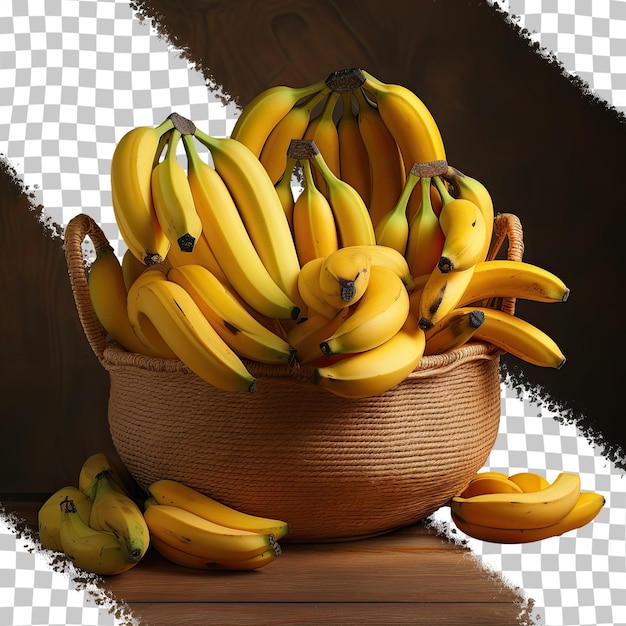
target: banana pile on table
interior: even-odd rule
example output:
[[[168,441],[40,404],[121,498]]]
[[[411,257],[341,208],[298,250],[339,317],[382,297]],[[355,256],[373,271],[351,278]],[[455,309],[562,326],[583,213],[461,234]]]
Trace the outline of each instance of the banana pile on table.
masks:
[[[557,343],[542,330],[492,304],[502,298],[525,298],[545,302],[565,302],[570,291],[557,275],[528,262],[488,258],[494,222],[494,205],[485,185],[448,164],[438,126],[422,101],[406,87],[383,82],[362,69],[339,70],[320,82],[300,88],[280,86],[264,90],[243,109],[230,137],[212,137],[175,112],[157,126],[135,127],[119,140],[111,161],[112,202],[119,231],[128,248],[120,264],[112,249],[101,250],[89,269],[89,287],[96,315],[113,340],[129,351],[181,361],[210,384],[227,391],[254,391],[257,383],[246,362],[310,368],[310,382],[343,397],[361,398],[386,392],[404,380],[425,355],[443,354],[468,342],[487,342],[535,365],[559,368],[566,360]]]
[[[43,548],[64,554],[77,568],[102,576],[118,575],[131,569],[144,558],[150,545],[164,558],[180,566],[215,571],[245,571],[265,567],[283,553],[277,541],[289,532],[289,525],[283,521],[254,516],[229,507],[182,483],[172,480],[160,480],[148,486],[148,496],[140,505],[106,454],[96,453],[87,458],[81,467],[78,484],[62,487],[52,494],[38,510],[39,541]]]

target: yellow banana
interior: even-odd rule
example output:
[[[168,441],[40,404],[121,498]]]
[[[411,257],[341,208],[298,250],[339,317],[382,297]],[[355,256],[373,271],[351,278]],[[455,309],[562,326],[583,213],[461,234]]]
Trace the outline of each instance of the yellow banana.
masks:
[[[450,503],[452,513],[469,523],[509,529],[529,529],[546,527],[561,521],[575,506],[580,493],[580,478],[577,474],[561,472],[548,488],[529,493],[499,493],[480,495],[468,498],[454,496]]]
[[[407,216],[407,208],[409,199],[413,191],[419,180],[417,176],[410,172],[407,176],[403,190],[395,206],[382,216],[375,227],[375,235],[377,244],[387,246],[393,248],[404,255],[406,250],[409,234],[409,222]]]
[[[384,245],[375,244],[371,245],[352,246],[352,249],[357,250],[361,249],[370,257],[372,265],[379,265],[387,267],[395,272],[402,280],[405,284],[408,291],[412,291],[415,286],[414,280],[405,257],[395,249]]]
[[[320,114],[310,121],[302,138],[314,142],[332,173],[338,178],[342,178],[340,170],[339,143],[338,129],[334,118],[335,110],[340,94],[336,92],[331,92],[328,96]],[[326,187],[323,179],[318,171],[312,171],[313,177],[318,188],[323,189]]]
[[[288,522],[249,514],[230,507],[181,482],[167,479],[161,479],[149,485],[148,490],[158,505],[172,505],[186,510],[204,519],[230,528],[265,534],[273,534],[275,540],[279,540],[289,532]]]
[[[173,129],[170,134],[165,156],[153,169],[151,179],[153,202],[157,218],[161,227],[170,241],[171,245],[178,248],[181,252],[191,252],[202,230],[202,223],[196,210],[185,170],[178,160],[177,149],[181,136],[180,130]]]
[[[127,291],[135,280],[147,267],[143,262],[139,261],[129,248],[123,254],[121,265],[124,284]]]
[[[459,495],[464,498],[468,498],[480,495],[499,493],[510,493],[508,494],[523,493],[522,489],[514,482],[510,481],[507,477],[487,476],[483,476],[471,481],[468,486],[463,489]]]
[[[78,481],[78,488],[83,492],[87,492],[92,486],[92,482],[96,480],[99,475],[104,472],[109,472],[110,476],[121,491],[129,495],[133,488],[133,479],[124,467],[114,463],[105,453],[99,452],[88,456],[81,466]]]
[[[98,530],[83,521],[72,499],[66,499],[61,506],[61,522],[59,534],[62,550],[76,566],[91,573],[104,576],[117,575],[131,569],[138,561],[127,559],[122,544],[112,532]]]
[[[424,353],[426,355],[440,354],[448,352],[461,346],[468,342],[474,335],[479,327],[484,323],[484,312],[469,308],[467,309],[454,309],[435,326],[426,332],[426,345]]]
[[[418,327],[416,318],[409,313],[402,329],[384,344],[370,350],[347,356],[331,365],[314,368],[312,383],[328,390],[338,396],[352,398],[362,398],[382,394],[399,384],[412,372],[421,359],[425,345],[424,331]]]
[[[342,307],[337,307],[328,303],[320,287],[320,273],[325,257],[319,257],[306,263],[301,269],[298,280],[298,288],[302,299],[307,309],[307,315],[311,315],[312,311],[330,319],[335,318]]]
[[[257,556],[250,558],[241,560],[217,561],[186,553],[182,550],[169,544],[155,536],[152,539],[153,546],[160,555],[167,560],[175,564],[180,566],[194,569],[216,571],[249,571],[261,568],[274,561],[278,555],[276,549],[270,549]]]
[[[108,247],[98,251],[96,258],[89,269],[88,282],[90,299],[99,322],[106,331],[125,349],[130,352],[149,354],[149,348],[138,338],[131,325],[127,310],[127,293],[122,268],[119,261],[112,248]]]
[[[121,235],[128,248],[145,265],[160,263],[166,256],[170,243],[158,222],[153,203],[151,185],[151,173],[156,160],[161,137],[173,128],[173,121],[169,118],[156,127],[142,126],[134,128],[126,133],[116,145],[111,161],[110,173],[112,201],[116,222]]]
[[[374,265],[369,269],[370,278],[365,292],[355,305],[352,312],[336,330],[319,345],[324,356],[361,352],[372,349],[384,343],[397,334],[405,323],[409,312],[409,298],[404,283],[393,271],[383,266]]]
[[[256,382],[241,360],[219,335],[204,315],[189,293],[179,285],[167,279],[149,281],[136,290],[135,305],[137,312],[148,318],[161,337],[165,340],[176,355],[187,367],[208,383],[220,389],[230,391],[255,391]]]
[[[490,343],[515,356],[529,363],[543,367],[561,368],[564,364],[566,359],[556,342],[543,331],[532,324],[512,314],[496,309],[485,307],[459,307],[459,311],[475,310],[484,312],[484,321],[473,335],[473,339]]]
[[[62,516],[61,503],[68,499],[73,500],[78,514],[84,522],[88,524],[92,504],[88,497],[78,487],[72,486],[67,486],[59,489],[48,498],[39,509],[38,514],[38,523],[39,541],[42,547],[55,551],[63,551],[60,539],[60,531]]]
[[[486,259],[489,249],[493,230],[494,214],[493,202],[489,192],[483,183],[476,179],[464,174],[455,167],[448,166],[447,172],[442,176],[446,181],[452,185],[452,195],[456,198],[466,199],[473,202],[477,205],[483,216],[487,231],[485,235],[485,242],[481,257]]]
[[[145,509],[144,514],[151,536],[180,550],[204,559],[217,561],[240,561],[261,555],[277,545],[273,535],[229,528],[205,519],[191,512],[176,506],[163,504],[152,504]]]
[[[359,128],[358,118],[352,106],[352,94],[345,91],[342,95],[343,105],[342,114],[337,124],[337,129],[339,140],[339,157],[341,178],[358,192],[366,206],[370,207],[371,197],[371,186],[372,186],[369,157],[362,137]]]
[[[541,475],[533,472],[521,472],[509,476],[508,479],[518,485],[523,492],[528,492],[537,491],[545,488],[549,486],[549,483],[547,479]]]
[[[236,121],[230,137],[244,143],[258,158],[270,133],[281,120],[300,100],[312,96],[326,87],[323,80],[313,84],[298,88],[286,86],[275,86],[265,89],[252,99],[242,110]]]
[[[400,148],[407,174],[414,163],[446,159],[444,145],[440,132],[432,115],[421,99],[409,89],[403,86],[386,83],[376,78],[366,71],[362,71],[365,80],[362,87],[372,92],[375,97],[380,115]]]
[[[593,521],[600,512],[605,503],[604,496],[595,492],[583,492],[579,494],[575,505],[563,518],[553,524],[538,528],[499,528],[486,525],[491,521],[486,517],[483,524],[479,524],[468,522],[452,512],[452,520],[461,531],[470,536],[483,541],[506,544],[525,543],[539,541],[558,536],[579,528]]]
[[[253,153],[238,141],[227,138],[213,138],[196,128],[195,136],[210,150],[216,170],[228,189],[259,256],[274,280],[288,296],[297,304],[297,279],[300,267],[290,227],[273,183]],[[280,173],[284,172],[284,165]]]
[[[363,295],[367,288],[371,273],[371,256],[366,249],[361,247],[348,246],[339,248],[322,259],[319,276],[319,285],[323,299],[330,305],[338,309],[355,304]]]
[[[309,99],[293,107],[276,125],[267,138],[258,158],[261,164],[266,171],[272,183],[276,183],[285,170],[287,158],[287,153],[290,142],[294,139],[302,139],[307,128],[314,110],[322,100],[328,96],[330,89],[324,87]]]
[[[296,158],[288,157],[284,173],[275,185],[275,188],[289,225],[293,231],[293,213],[295,201],[292,185],[295,168],[298,162]]]
[[[420,206],[409,223],[409,230],[405,255],[413,277],[428,274],[436,268],[441,255],[445,238],[438,217],[434,212],[431,199],[430,186],[430,178],[422,176],[420,180],[421,194],[421,201]]]
[[[219,279],[206,268],[199,265],[190,264],[171,269],[166,278],[185,289],[221,338],[234,352],[243,357],[263,363],[276,364],[289,364],[293,358],[293,350],[286,341],[270,330],[253,317],[232,292],[221,283]]]
[[[110,471],[104,471],[96,477],[95,481],[87,488],[86,493],[92,503],[89,521],[89,526],[96,530],[111,532],[122,545],[122,549],[125,559],[131,563],[137,562],[143,557],[149,546],[149,531],[144,519],[142,512],[132,499],[122,491],[112,477]]]
[[[316,186],[313,179],[310,161],[305,159],[301,162],[304,178],[304,186],[302,191],[295,202],[293,210],[293,234],[299,261],[302,266],[314,258],[324,257],[338,249],[339,245],[336,225],[331,207],[326,197]]]
[[[439,177],[435,176],[434,181],[443,200],[443,204],[439,218],[439,223],[444,236],[444,242],[438,264],[440,271],[445,272],[465,270],[479,262],[485,260],[491,237],[484,220],[483,214],[475,203],[470,200],[452,197]]]
[[[290,319],[298,316],[298,308],[285,292],[277,284],[268,272],[253,243],[240,216],[236,205],[227,187],[217,171],[201,158],[191,136],[184,136],[183,141],[186,147],[189,160],[188,177],[195,203],[202,220],[209,244],[230,284],[244,300],[262,314],[279,319]]]
[[[369,202],[367,205],[373,225],[377,225],[379,220],[396,204],[402,192],[406,176],[404,164],[397,144],[383,120],[377,107],[368,101],[361,90],[357,89],[355,93],[358,103],[358,121],[359,129],[370,163],[371,189]]]

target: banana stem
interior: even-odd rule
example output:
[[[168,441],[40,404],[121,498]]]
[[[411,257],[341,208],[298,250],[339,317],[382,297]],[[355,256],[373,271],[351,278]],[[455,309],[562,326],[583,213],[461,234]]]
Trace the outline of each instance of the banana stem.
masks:
[[[454,199],[447,188],[440,176],[433,177],[433,181],[440,195],[444,205],[453,200]]]

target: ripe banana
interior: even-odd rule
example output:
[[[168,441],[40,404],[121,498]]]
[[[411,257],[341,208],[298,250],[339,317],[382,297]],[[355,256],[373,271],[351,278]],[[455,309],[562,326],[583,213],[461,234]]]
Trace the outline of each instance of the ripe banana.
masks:
[[[233,199],[226,185],[216,170],[201,158],[191,136],[184,136],[183,140],[189,160],[188,178],[196,206],[204,226],[210,246],[229,282],[244,300],[262,314],[278,319],[291,319],[297,317],[298,310],[295,304],[276,283],[269,273],[249,236]]]
[[[457,517],[469,523],[507,529],[532,529],[543,528],[557,523],[570,513],[576,504],[580,493],[580,477],[574,473],[561,472],[548,488],[528,493],[499,493],[487,494],[466,498],[454,496],[450,503],[452,513]]]
[[[114,482],[114,486],[118,486],[121,491],[129,495],[132,490],[132,479],[123,466],[121,467],[113,462],[105,453],[98,452],[91,455],[84,461],[79,472],[78,483],[78,488],[84,493],[93,488],[92,483],[96,480],[98,476],[104,472],[108,472]]]
[[[151,181],[153,201],[157,218],[161,227],[170,241],[172,247],[176,247],[183,253],[192,252],[196,242],[202,231],[202,223],[196,210],[185,170],[177,158],[177,148],[180,142],[181,134],[179,130],[173,129],[170,133],[165,156],[153,169]]]
[[[186,510],[204,519],[233,529],[242,530],[264,534],[273,534],[275,540],[279,540],[289,532],[289,523],[279,520],[251,515],[230,507],[181,482],[167,479],[161,479],[149,485],[148,490],[158,505],[172,505]]]
[[[97,530],[83,521],[74,502],[70,499],[65,499],[61,505],[61,523],[59,533],[62,550],[75,565],[84,570],[98,575],[107,576],[120,574],[130,569],[136,564],[138,560],[128,560],[122,544],[112,532]]]
[[[443,354],[459,347],[466,343],[473,337],[477,330],[484,322],[485,317],[484,312],[469,308],[467,309],[454,309],[435,326],[426,332],[426,345],[424,353],[426,355]]]
[[[484,312],[484,321],[473,335],[473,339],[490,343],[515,356],[529,363],[542,367],[551,367],[559,370],[564,364],[566,359],[556,342],[543,331],[532,324],[512,314],[500,310],[487,307],[459,307],[459,311],[475,310]]]
[[[333,334],[320,343],[320,349],[325,356],[362,352],[373,349],[385,343],[398,333],[406,321],[409,313],[409,297],[403,282],[394,272],[386,267],[374,265],[369,270],[370,278],[365,292],[355,305],[352,312]]]
[[[301,162],[304,178],[304,186],[302,191],[295,202],[293,212],[293,234],[299,261],[301,266],[315,258],[324,257],[338,249],[339,245],[337,230],[333,213],[330,205],[326,197],[316,186],[313,179],[310,161],[305,159]]]
[[[124,135],[116,145],[111,161],[110,173],[112,201],[116,222],[122,237],[128,248],[145,265],[160,263],[166,256],[170,243],[158,222],[153,203],[151,185],[151,173],[156,160],[161,137],[173,128],[173,121],[169,118],[156,127],[142,126],[133,128]]]
[[[230,528],[210,521],[180,507],[164,504],[151,504],[144,510],[144,516],[152,537],[178,549],[201,558],[218,562],[229,561],[240,561],[256,557],[277,546],[274,535]]]
[[[290,228],[293,230],[293,213],[295,201],[292,183],[296,166],[298,162],[298,160],[288,156],[284,173],[275,185],[275,188]]]
[[[166,341],[177,357],[191,370],[208,383],[222,390],[235,391],[254,391],[256,387],[256,380],[249,372],[241,360],[224,341],[206,318],[189,293],[179,285],[166,279],[149,281],[139,287],[134,295],[134,306],[137,313],[146,317],[152,324],[160,336]]]
[[[302,99],[310,97],[325,88],[325,82],[321,81],[313,84],[298,88],[286,86],[275,86],[265,89],[252,99],[242,110],[236,121],[230,137],[244,143],[258,158],[269,135],[282,118]]]
[[[549,486],[549,482],[542,475],[532,472],[521,472],[509,476],[508,479],[518,485],[523,492],[528,492],[537,491],[545,488]]]
[[[314,368],[312,383],[328,390],[338,396],[350,398],[363,398],[385,393],[403,381],[413,370],[421,359],[425,345],[424,331],[418,327],[416,318],[409,313],[402,329],[384,344],[370,350],[347,356],[331,365]]]
[[[298,288],[302,299],[307,309],[306,316],[311,316],[314,312],[328,319],[334,319],[341,309],[328,303],[321,290],[320,283],[320,275],[321,267],[324,261],[324,257],[319,257],[308,262],[301,269],[298,281]]]
[[[340,248],[323,258],[320,265],[319,284],[322,297],[328,304],[337,309],[355,304],[363,295],[367,288],[371,274],[371,256],[365,248],[348,246]]]
[[[395,249],[384,245],[375,244],[373,245],[361,245],[351,246],[355,250],[362,250],[370,257],[372,265],[379,265],[387,267],[395,272],[401,278],[409,292],[413,290],[415,286],[414,280],[405,257]]]
[[[235,140],[227,138],[213,138],[196,128],[195,137],[210,150],[216,170],[224,182],[240,214],[251,239],[268,272],[283,291],[297,304],[297,279],[300,267],[290,227],[273,183],[267,173],[254,155],[247,147]],[[283,165],[280,174],[285,170]]]
[[[375,97],[380,115],[391,133],[400,149],[405,167],[405,174],[409,171],[414,163],[446,159],[442,137],[433,116],[423,102],[410,90],[404,86],[385,83],[363,70],[362,72],[364,79],[363,88],[372,92]]]
[[[129,320],[126,303],[127,299],[127,292],[122,268],[118,259],[112,248],[107,247],[98,251],[96,258],[90,267],[88,277],[88,283],[90,299],[99,322],[115,341],[128,351],[143,354],[149,353],[149,349],[136,335]]]
[[[480,495],[499,493],[506,493],[510,494],[523,493],[522,489],[514,482],[507,477],[487,476],[482,476],[470,481],[469,485],[463,489],[459,495],[463,498],[468,498]]]
[[[86,494],[77,487],[73,486],[67,486],[58,490],[47,499],[40,508],[38,512],[38,523],[39,541],[42,547],[55,551],[63,551],[60,539],[60,531],[62,516],[61,506],[63,501],[70,499],[74,502],[78,514],[84,522],[88,524],[92,504]]]
[[[500,528],[487,525],[491,520],[486,516],[483,525],[469,522],[452,512],[452,520],[461,531],[470,536],[483,541],[506,544],[535,542],[558,536],[579,528],[593,521],[600,512],[605,503],[604,496],[595,492],[581,492],[573,508],[561,519],[553,524],[538,528]]]
[[[92,503],[89,521],[89,525],[95,530],[111,532],[121,544],[124,557],[128,563],[136,563],[143,557],[149,546],[149,532],[142,512],[132,499],[123,492],[114,480],[109,471],[104,471],[96,477],[95,481],[87,488],[86,493]]]
[[[444,242],[438,262],[438,266],[441,272],[462,271],[479,262],[484,261],[491,239],[491,231],[487,229],[482,212],[473,201],[462,198],[453,198],[447,190],[440,177],[436,176],[433,180],[443,200],[443,204],[439,218],[439,223],[444,236]]]
[[[124,252],[121,264],[124,284],[127,291],[136,279],[147,267],[143,262],[139,261],[129,248]]]
[[[188,264],[170,270],[167,276],[169,280],[181,286],[193,299],[203,314],[226,344],[239,355],[262,363],[275,364],[289,364],[293,358],[293,350],[287,342],[255,319],[233,293],[208,269],[199,265]]]

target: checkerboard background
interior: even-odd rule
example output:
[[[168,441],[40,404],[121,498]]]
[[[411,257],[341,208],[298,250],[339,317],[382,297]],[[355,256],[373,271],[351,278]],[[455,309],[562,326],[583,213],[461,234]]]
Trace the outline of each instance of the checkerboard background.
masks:
[[[120,256],[124,250],[113,216],[108,173],[114,143],[134,125],[158,123],[173,110],[196,121],[205,120],[204,131],[216,136],[229,135],[238,114],[236,107],[224,107],[217,92],[208,93],[203,77],[145,22],[136,18],[128,2],[117,0],[1,0],[0,11],[0,149],[44,208],[41,218],[63,226],[80,211],[90,214],[100,225]],[[608,504],[592,524],[565,536],[533,544],[507,546],[480,542],[455,531],[446,508],[431,517],[431,524],[449,538],[469,546],[475,559],[530,598],[532,624],[575,625],[626,624],[626,486],[623,473],[571,424],[561,422],[558,415],[516,393],[506,379],[502,384],[502,417],[499,437],[484,469],[512,472],[528,470],[542,472],[551,480],[562,470],[580,473],[583,489],[602,492]],[[564,71],[580,78],[600,97],[620,112],[626,112],[626,0],[494,0],[505,18],[527,31],[525,36],[541,45],[541,53],[559,61]],[[71,571],[59,571],[52,566],[49,553],[37,549],[10,516],[0,515],[0,624],[66,624],[100,625],[137,623],[121,601],[105,596],[97,581],[76,583]]]

